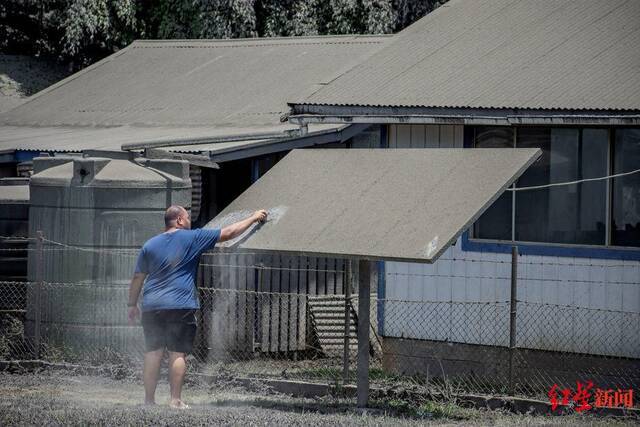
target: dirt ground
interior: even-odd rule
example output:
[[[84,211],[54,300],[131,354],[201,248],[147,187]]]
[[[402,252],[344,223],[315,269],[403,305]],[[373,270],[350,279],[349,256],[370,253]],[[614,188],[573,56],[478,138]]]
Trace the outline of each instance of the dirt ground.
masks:
[[[143,392],[142,385],[137,379],[115,379],[103,376],[89,376],[60,371],[42,371],[37,373],[12,374],[4,372],[0,373],[0,425],[244,425],[248,426],[259,425],[364,425],[368,426],[461,425],[637,425],[637,420],[606,418],[597,418],[590,416],[526,416],[494,411],[465,409],[454,406],[434,403],[418,408],[408,408],[401,402],[372,402],[373,409],[364,414],[355,410],[353,400],[334,398],[302,399],[276,393],[263,385],[248,390],[232,383],[212,386],[193,379],[185,386],[183,397],[192,407],[187,410],[175,410],[167,407],[168,387],[165,380],[161,382],[157,396],[159,404],[154,407],[147,407],[140,404]]]

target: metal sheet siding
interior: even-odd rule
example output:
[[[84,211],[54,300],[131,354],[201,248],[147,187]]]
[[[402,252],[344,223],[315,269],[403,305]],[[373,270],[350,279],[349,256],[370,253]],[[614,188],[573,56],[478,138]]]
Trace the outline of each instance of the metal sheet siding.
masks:
[[[637,333],[639,325],[629,324],[623,312],[640,313],[640,261],[631,261],[522,255],[519,259],[518,299],[524,302],[518,306],[518,317],[527,321],[518,328],[517,342],[519,347],[546,350],[554,350],[633,357],[640,357],[640,350]],[[442,311],[434,316],[426,303],[427,309],[406,315],[411,303],[386,305],[383,328],[385,336],[439,340],[488,345],[508,345],[509,323],[510,254],[504,254],[461,251],[459,242],[447,250],[438,261],[431,265],[391,262],[386,263],[386,300],[423,301],[432,303],[430,309]],[[436,302],[461,302],[468,303],[503,302],[501,306],[486,316],[475,317],[473,322],[464,322],[465,315],[476,311],[465,311],[464,305],[440,304]],[[597,324],[599,317],[586,310],[607,310],[608,325]],[[395,314],[394,309],[403,315]]]
[[[529,0],[452,0],[394,37],[393,41],[369,58],[311,96],[294,100],[301,104],[380,106],[561,109],[640,109],[640,57],[636,48],[640,43],[640,2],[625,0],[602,1],[598,0],[575,1],[568,0],[533,1]]]

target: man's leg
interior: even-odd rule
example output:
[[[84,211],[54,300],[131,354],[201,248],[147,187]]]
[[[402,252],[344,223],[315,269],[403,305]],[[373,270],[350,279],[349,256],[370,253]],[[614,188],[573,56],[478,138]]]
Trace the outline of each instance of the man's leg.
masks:
[[[145,392],[145,404],[155,404],[155,393],[158,381],[160,371],[160,367],[164,351],[163,348],[159,350],[151,351],[145,353],[144,360],[143,377]]]
[[[181,393],[186,371],[186,355],[185,353],[169,351],[169,376],[171,400],[170,401],[170,406],[177,408],[185,408],[189,407],[181,400]]]

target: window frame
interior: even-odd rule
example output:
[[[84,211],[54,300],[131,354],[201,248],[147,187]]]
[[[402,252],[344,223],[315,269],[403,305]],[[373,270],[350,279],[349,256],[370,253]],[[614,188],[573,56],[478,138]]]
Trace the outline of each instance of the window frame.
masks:
[[[509,253],[513,246],[518,246],[521,254],[525,254],[545,256],[561,256],[609,259],[640,260],[640,246],[612,246],[612,195],[612,180],[607,180],[606,190],[605,233],[605,245],[596,245],[525,241],[515,240],[516,228],[516,197],[512,197],[511,222],[511,240],[485,239],[473,236],[475,221],[462,236],[462,250],[469,251]],[[579,129],[581,142],[583,129],[608,129],[607,175],[611,175],[613,169],[615,133],[618,129],[633,128],[638,126],[552,126],[544,125],[542,126],[513,126],[513,146],[517,149],[518,128],[530,127],[551,128],[566,128]],[[464,148],[475,148],[476,126],[464,126]]]

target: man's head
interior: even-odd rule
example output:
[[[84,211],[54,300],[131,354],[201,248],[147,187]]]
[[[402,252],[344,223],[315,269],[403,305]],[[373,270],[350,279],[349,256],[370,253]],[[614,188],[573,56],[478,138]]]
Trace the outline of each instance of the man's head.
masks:
[[[165,224],[166,229],[174,228],[187,229],[191,229],[191,222],[189,213],[182,206],[174,205],[169,207],[166,211],[164,216]]]

